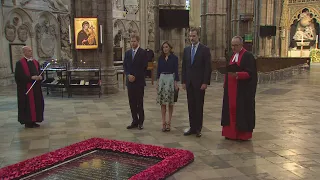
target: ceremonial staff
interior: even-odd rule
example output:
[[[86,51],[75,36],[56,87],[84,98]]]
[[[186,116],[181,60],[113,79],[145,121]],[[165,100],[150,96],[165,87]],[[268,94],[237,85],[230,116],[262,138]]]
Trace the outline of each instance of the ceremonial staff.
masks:
[[[36,81],[35,79],[32,85],[29,89],[25,94],[27,95],[29,92],[33,87],[36,82]],[[40,74],[39,76],[41,76],[46,69],[47,69],[50,64],[49,62]]]

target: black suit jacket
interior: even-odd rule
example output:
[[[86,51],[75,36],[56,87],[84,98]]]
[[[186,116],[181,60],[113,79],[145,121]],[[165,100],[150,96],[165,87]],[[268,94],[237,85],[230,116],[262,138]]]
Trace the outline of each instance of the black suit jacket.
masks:
[[[191,64],[191,46],[186,47],[184,50],[183,60],[182,65],[182,84],[186,84],[186,86],[190,86],[190,82],[194,87],[199,87],[200,90],[201,85],[204,84],[210,85],[211,75],[212,70],[211,63],[211,58],[210,49],[204,45],[200,43],[199,44],[195,55],[193,64]]]
[[[139,47],[134,57],[134,59],[132,59],[132,49],[126,51],[123,64],[124,71],[127,76],[129,75],[133,75],[136,78],[134,82],[129,82],[127,77],[126,85],[127,83],[127,86],[144,86],[146,85],[145,78],[145,74],[147,67],[148,63],[147,52],[143,49]]]

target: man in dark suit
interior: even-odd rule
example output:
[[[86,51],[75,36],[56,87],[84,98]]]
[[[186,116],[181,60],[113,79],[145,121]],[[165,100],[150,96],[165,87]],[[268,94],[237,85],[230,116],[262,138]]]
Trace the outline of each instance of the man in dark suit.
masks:
[[[189,34],[189,38],[192,44],[191,46],[185,48],[184,51],[182,66],[182,87],[187,90],[188,108],[189,113],[189,117],[190,129],[183,134],[186,135],[196,134],[197,137],[201,137],[201,133],[203,121],[203,110],[205,91],[210,83],[212,70],[211,65],[211,58],[210,49],[204,45],[199,42],[199,30],[195,28],[191,28]]]
[[[145,74],[147,67],[148,62],[147,59],[147,54],[145,50],[139,47],[140,36],[135,35],[131,35],[131,42],[130,42],[132,49],[126,51],[123,65],[124,67],[124,71],[126,75],[127,79],[126,84],[127,85],[129,102],[132,116],[132,121],[131,125],[127,126],[127,129],[137,128],[141,130],[143,129],[144,115],[143,101],[144,93],[144,88],[146,85],[145,78]]]

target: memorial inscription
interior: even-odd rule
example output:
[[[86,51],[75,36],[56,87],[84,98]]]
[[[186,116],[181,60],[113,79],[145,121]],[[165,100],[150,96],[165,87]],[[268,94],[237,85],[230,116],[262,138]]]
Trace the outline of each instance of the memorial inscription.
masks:
[[[158,159],[139,156],[132,155],[124,153],[113,152],[104,150],[97,150],[97,151],[56,167],[33,176],[29,176],[28,180],[47,180],[62,179],[66,180],[83,179],[93,180],[102,179],[108,179],[123,180],[127,179],[156,164],[163,159]]]
[[[22,47],[26,45],[27,44],[9,44],[10,56],[10,61],[11,69],[12,73],[14,73],[16,62],[20,60],[24,56],[22,52]]]

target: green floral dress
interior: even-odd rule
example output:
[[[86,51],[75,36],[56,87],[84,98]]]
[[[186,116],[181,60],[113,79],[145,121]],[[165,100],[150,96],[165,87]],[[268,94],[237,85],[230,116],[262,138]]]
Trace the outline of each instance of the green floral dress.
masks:
[[[159,79],[158,90],[157,103],[161,105],[173,105],[174,103],[174,74],[161,74]]]

